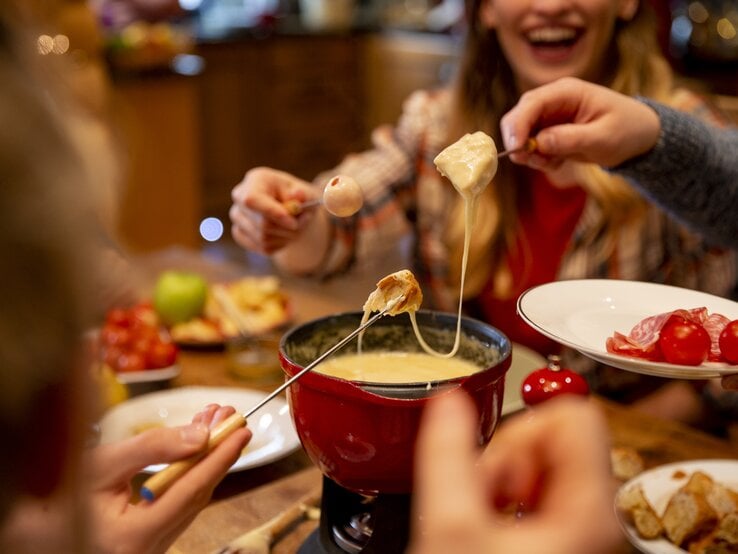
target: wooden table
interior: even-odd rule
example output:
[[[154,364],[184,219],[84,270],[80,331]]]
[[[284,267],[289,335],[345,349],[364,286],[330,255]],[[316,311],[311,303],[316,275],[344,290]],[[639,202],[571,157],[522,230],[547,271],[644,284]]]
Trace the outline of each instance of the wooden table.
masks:
[[[212,503],[201,513],[170,549],[170,554],[195,554],[211,552],[290,507],[308,492],[320,486],[321,475],[303,451],[299,451],[266,466],[229,474],[215,490]],[[603,410],[609,425],[611,445],[634,447],[645,460],[647,468],[666,463],[699,459],[738,459],[738,453],[730,443],[677,423],[648,417],[619,405],[598,398],[593,399]],[[294,322],[298,323],[332,313],[358,309],[373,285],[372,276],[361,280],[354,279],[322,284],[300,279],[284,280],[284,286],[295,307]],[[227,372],[227,357],[223,351],[184,351],[180,357],[181,373],[174,382],[173,386],[226,386],[271,389],[243,381]],[[175,252],[174,256],[164,257],[159,267],[176,266],[198,270],[215,279],[235,278],[243,274],[243,268],[223,265],[202,267],[202,257]],[[271,550],[276,554],[293,553],[318,523],[304,522],[278,541]],[[631,554],[636,552],[623,538],[623,545],[612,554]]]
[[[170,554],[182,554],[212,552],[245,532],[263,523],[292,505],[311,490],[320,486],[321,474],[301,450],[269,465],[228,475],[215,491],[213,502],[197,518],[171,548]],[[611,445],[634,447],[642,456],[648,468],[666,463],[698,459],[738,459],[738,452],[729,443],[681,424],[649,417],[614,403],[595,397],[594,401],[601,407],[608,421]],[[187,385],[243,386],[243,382],[229,375],[224,354],[220,352],[187,352],[181,357],[182,373],[175,384]],[[294,552],[316,526],[317,522],[303,522],[276,543],[272,551],[276,554]],[[613,554],[637,553],[624,539],[623,544]]]

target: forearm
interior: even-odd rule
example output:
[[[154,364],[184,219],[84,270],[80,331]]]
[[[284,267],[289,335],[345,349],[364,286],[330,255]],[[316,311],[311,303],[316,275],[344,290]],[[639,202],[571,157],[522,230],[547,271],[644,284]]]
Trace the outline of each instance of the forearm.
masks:
[[[738,132],[715,129],[690,116],[644,99],[660,115],[662,130],[656,146],[648,153],[610,170],[625,177],[647,197],[717,245],[733,247],[738,247]]]

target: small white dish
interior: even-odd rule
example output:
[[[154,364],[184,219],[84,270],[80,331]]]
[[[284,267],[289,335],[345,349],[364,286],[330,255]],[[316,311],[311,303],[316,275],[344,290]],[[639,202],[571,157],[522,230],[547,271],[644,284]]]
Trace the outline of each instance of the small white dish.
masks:
[[[716,481],[738,492],[738,460],[724,460],[714,459],[679,462],[663,465],[644,472],[623,484],[620,489],[625,490],[633,486],[641,485],[645,496],[658,515],[662,516],[668,502],[671,497],[679,488],[685,484],[692,473],[699,470],[710,476]],[[685,554],[685,551],[664,538],[653,540],[647,540],[640,537],[634,527],[624,519],[616,508],[620,525],[631,544],[645,554]]]
[[[511,365],[505,377],[505,386],[502,409],[502,415],[506,415],[522,409],[525,405],[522,396],[522,384],[526,377],[533,371],[547,366],[547,361],[542,355],[527,347],[514,342],[512,345],[512,360]]]
[[[104,444],[128,438],[149,427],[164,426],[176,426],[189,423],[194,415],[210,403],[234,406],[241,414],[246,412],[268,395],[264,392],[238,388],[200,387],[183,387],[138,396],[114,407],[105,414],[99,423],[101,434],[99,443]],[[268,464],[292,453],[301,446],[294,428],[286,401],[275,397],[249,419],[248,425],[254,435],[240,457],[228,472],[233,472]],[[156,464],[143,469],[149,473],[160,471],[166,464]]]
[[[633,372],[664,377],[687,379],[705,379],[738,372],[738,366],[708,361],[699,366],[689,366],[647,361],[609,353],[606,349],[606,340],[616,331],[627,335],[635,325],[647,317],[679,309],[706,307],[710,313],[719,313],[733,320],[738,319],[738,303],[699,291],[658,284],[623,280],[590,279],[552,282],[529,289],[518,298],[517,311],[524,321],[546,336],[604,364]]]
[[[133,372],[115,372],[116,379],[123,384],[149,383],[170,380],[179,375],[180,369],[179,364],[174,365],[158,369],[151,369]]]

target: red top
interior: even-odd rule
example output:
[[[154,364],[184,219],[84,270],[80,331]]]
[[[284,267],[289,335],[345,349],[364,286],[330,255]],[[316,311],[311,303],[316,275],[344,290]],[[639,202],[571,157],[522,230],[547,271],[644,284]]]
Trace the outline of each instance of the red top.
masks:
[[[559,188],[551,184],[544,174],[536,171],[532,173],[532,177],[518,188],[517,205],[520,229],[516,239],[516,248],[511,251],[508,258],[513,285],[510,295],[505,298],[493,297],[492,279],[487,283],[479,298],[479,305],[485,320],[502,331],[512,341],[532,348],[544,356],[559,352],[560,346],[536,331],[518,316],[516,310],[517,300],[520,294],[532,286],[554,281],[557,275],[561,259],[570,241],[585,204],[586,192],[579,186]]]

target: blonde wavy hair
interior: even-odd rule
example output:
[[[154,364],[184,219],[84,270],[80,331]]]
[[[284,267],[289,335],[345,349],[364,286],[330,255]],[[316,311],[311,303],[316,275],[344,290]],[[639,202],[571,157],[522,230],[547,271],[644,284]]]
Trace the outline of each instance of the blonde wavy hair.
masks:
[[[453,142],[466,133],[481,130],[492,136],[497,144],[502,144],[498,123],[502,116],[515,105],[519,97],[511,68],[505,58],[494,31],[480,24],[479,11],[482,0],[467,0],[467,19],[469,26],[465,48],[454,87],[449,142]],[[517,228],[515,182],[523,178],[521,167],[502,162],[494,180],[481,197],[478,212],[484,217],[478,217],[471,242],[465,294],[466,299],[478,295],[492,276],[497,295],[513,294],[511,278],[505,261],[507,253],[513,248]],[[613,68],[611,75],[600,83],[624,94],[646,96],[669,105],[673,92],[673,75],[667,60],[661,55],[656,36],[654,14],[642,0],[630,21],[617,20],[608,66]],[[593,164],[576,164],[577,181],[600,206],[605,216],[603,227],[593,234],[614,237],[614,231],[618,226],[643,216],[645,201],[622,179],[611,175]],[[463,205],[460,200],[454,208],[445,239],[450,251],[449,283],[459,283],[464,231]],[[600,253],[605,260],[612,253],[606,249]]]

